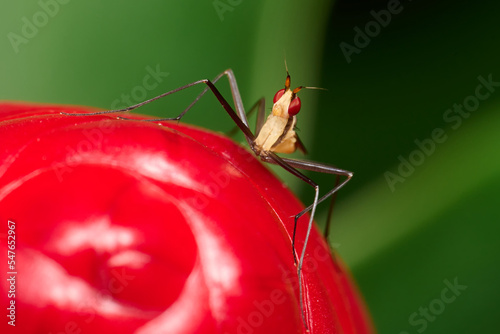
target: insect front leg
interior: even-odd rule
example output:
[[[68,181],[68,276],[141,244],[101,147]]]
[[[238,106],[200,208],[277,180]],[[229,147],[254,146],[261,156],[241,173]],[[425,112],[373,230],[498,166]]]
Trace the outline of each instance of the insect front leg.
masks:
[[[189,106],[176,117],[170,118],[150,119],[144,121],[151,121],[149,122],[159,121],[180,120],[201,98],[206,92],[210,89],[219,101],[229,115],[244,134],[248,143],[251,148],[255,137],[254,136],[249,128],[248,121],[234,73],[231,69],[227,69],[214,78],[213,81],[205,79],[179,88],[173,91],[165,93],[141,104],[142,106],[144,104],[173,93],[200,83],[204,83],[208,86],[201,92]],[[233,109],[215,86],[214,84],[224,76],[227,76],[231,91],[236,112]],[[264,101],[262,98],[262,107],[258,101],[259,107],[259,117],[263,118],[265,111],[263,103]]]
[[[130,111],[159,99],[199,84],[206,84],[208,87],[204,89],[192,103],[182,112],[178,116],[170,118],[151,119],[143,120],[144,121],[155,121],[180,120],[195,103],[210,89],[215,96],[229,115],[244,134],[250,147],[254,141],[255,137],[249,128],[248,123],[235,77],[231,69],[230,68],[217,76],[214,80],[214,82],[218,81],[222,76],[226,75],[229,81],[236,110],[236,113],[219,91],[210,80],[206,79],[196,81],[167,92],[150,99],[123,109],[102,111],[91,113],[69,113],[61,112],[61,114],[72,116],[88,116]],[[124,119],[128,118],[120,117]]]

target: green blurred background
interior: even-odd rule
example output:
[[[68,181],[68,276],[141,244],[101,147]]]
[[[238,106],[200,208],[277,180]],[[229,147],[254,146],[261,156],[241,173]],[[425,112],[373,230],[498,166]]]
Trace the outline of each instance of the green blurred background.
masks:
[[[408,0],[398,3],[394,1],[266,1],[248,0],[115,2],[55,0],[3,3],[0,21],[0,99],[88,105],[106,109],[134,103],[201,78],[211,78],[230,66],[236,74],[244,102],[247,108],[263,95],[269,101],[285,81],[284,58],[286,54],[293,85],[324,86],[328,91],[301,91],[303,107],[299,119],[300,135],[310,151],[310,159],[330,163],[355,172],[355,178],[339,193],[330,240],[350,267],[364,295],[379,333],[471,333],[494,332],[497,327],[500,271],[498,267],[500,207],[500,87],[481,88],[480,93],[490,95],[482,100],[474,99],[480,76],[500,83],[500,2]],[[182,121],[225,132],[233,125],[213,96],[207,96]],[[191,102],[201,88],[196,88],[159,101],[142,109],[143,113],[159,116],[175,115]],[[278,171],[305,203],[312,201],[312,190]],[[375,23],[373,11],[383,16],[389,8],[394,11],[385,27]],[[471,114],[448,114],[448,108],[467,102]],[[333,184],[332,177],[310,174],[325,190]],[[357,29],[364,31],[368,23],[370,40],[356,39]],[[435,129],[442,129],[444,140],[430,144]],[[322,205],[317,221],[324,224],[327,205]],[[347,58],[339,45],[357,47]],[[413,161],[413,166],[398,172],[402,160]],[[456,292],[442,290],[455,283],[461,286]],[[220,86],[225,95],[230,96],[225,80]],[[426,154],[415,142],[426,142]],[[454,115],[456,122],[446,121],[445,115]],[[159,73],[153,81],[148,75],[155,71]],[[389,171],[393,183],[386,179]]]

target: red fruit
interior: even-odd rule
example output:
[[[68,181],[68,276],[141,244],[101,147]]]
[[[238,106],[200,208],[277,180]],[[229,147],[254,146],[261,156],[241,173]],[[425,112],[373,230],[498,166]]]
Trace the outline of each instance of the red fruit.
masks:
[[[93,110],[82,107],[5,103],[0,105],[0,238],[1,270],[0,299],[4,314],[12,314],[6,308],[14,301],[15,328],[7,323],[13,319],[3,316],[0,332],[7,333],[305,333],[300,313],[297,275],[291,252],[292,216],[304,208],[291,193],[250,153],[223,136],[201,129],[172,122],[157,123],[118,120],[115,115],[81,117],[60,115],[61,111],[78,113]],[[305,302],[310,333],[372,333],[371,324],[349,276],[332,258],[325,242],[315,228],[308,247],[304,268]],[[304,216],[299,222],[297,250],[302,249],[308,217]],[[13,246],[15,264],[8,268],[8,246]]]

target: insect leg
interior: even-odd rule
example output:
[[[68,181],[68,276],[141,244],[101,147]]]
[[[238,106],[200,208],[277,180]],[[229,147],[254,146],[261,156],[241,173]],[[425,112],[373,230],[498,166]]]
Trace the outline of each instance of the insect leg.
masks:
[[[327,216],[325,228],[324,232],[324,236],[325,240],[328,240],[329,234],[330,224],[333,213],[335,201],[337,196],[338,192],[336,192],[331,196],[331,200]],[[336,178],[335,186],[336,188],[339,184],[340,180],[340,175],[337,175]]]
[[[185,89],[202,83],[208,86],[183,112],[176,117],[168,118],[145,120],[148,121],[176,120],[180,120],[188,110],[210,89],[215,96],[229,115],[244,134],[251,147],[255,137],[249,128],[248,123],[234,75],[232,70],[228,69],[217,76],[214,80],[219,80],[223,75],[227,75],[229,80],[234,101],[237,111],[236,113],[233,109],[210,80],[206,79],[196,81],[167,92],[150,99],[123,109],[102,111],[90,113],[69,113],[61,112],[61,114],[72,116],[88,116],[105,114],[130,111],[164,97],[175,93]]]
[[[302,160],[285,158],[280,158],[284,161],[294,167],[300,169],[329,174],[343,176],[347,178],[338,184],[319,199],[318,204],[325,200],[344,186],[352,177],[353,173],[349,171],[341,169],[331,165],[306,160]],[[310,205],[298,214],[299,217],[312,209],[313,205]]]
[[[214,84],[218,81],[225,75],[228,77],[229,82],[234,104],[235,106],[236,112],[245,125],[248,127],[248,123],[242,101],[239,91],[235,76],[231,69],[228,69],[216,76],[211,82]],[[206,87],[195,99],[182,113],[175,117],[171,118],[165,118],[146,120],[149,121],[153,121],[176,120],[180,120],[194,105],[210,88]]]
[[[278,156],[270,151],[267,157],[262,157],[263,161],[279,165],[294,175],[298,177],[315,188],[315,197],[313,203],[295,216],[294,223],[294,229],[292,239],[292,246],[294,254],[294,259],[296,262],[295,251],[295,239],[297,223],[298,220],[302,215],[311,210],[311,213],[303,248],[299,259],[298,267],[299,287],[301,299],[301,309],[304,317],[304,313],[302,297],[301,272],[307,244],[310,234],[317,205],[335,193],[347,183],[352,177],[354,173],[330,165],[304,160],[291,159],[278,157]],[[319,187],[316,183],[298,171],[297,169],[309,170],[311,171],[337,175],[338,176],[346,176],[346,179],[339,183],[318,200]]]
[[[330,174],[347,177],[342,182],[337,184],[329,191],[319,199],[317,203],[313,203],[295,216],[295,222],[293,236],[293,245],[294,247],[295,239],[296,227],[298,219],[303,215],[309,211],[315,209],[315,206],[325,200],[330,196],[336,193],[340,189],[352,178],[353,174],[352,172],[346,170],[340,169],[334,166],[306,160],[302,160],[283,158],[279,158],[284,162],[293,167],[299,169],[308,170],[317,172]],[[262,159],[267,162],[275,164],[280,164],[270,159],[266,159]],[[314,211],[310,214],[313,215]]]
[[[62,112],[60,114],[76,116],[88,116],[105,114],[131,111],[154,101],[196,85],[204,82],[206,79],[204,80],[199,80],[177,88],[173,90],[164,93],[152,98],[131,106],[122,109],[108,110],[90,113],[70,113]],[[230,82],[230,85],[237,112],[240,117],[245,114],[241,98],[234,74],[231,69],[227,69],[212,80],[214,84],[224,75],[227,75]],[[189,109],[210,89],[207,86],[198,96],[182,113],[175,117],[169,118],[164,118],[152,120],[147,121],[175,120],[180,120]],[[248,123],[244,121],[245,124]]]
[[[193,82],[170,91],[164,93],[152,98],[134,105],[121,109],[100,111],[89,113],[72,113],[60,112],[64,115],[75,116],[89,116],[106,114],[130,111],[164,97],[175,93],[185,89],[196,85],[204,82],[204,80],[199,80],[194,82]]]
[[[259,108],[257,116],[255,133],[256,138],[259,134],[265,122],[265,98],[261,98],[257,103],[259,104]]]
[[[305,327],[308,328],[305,318],[305,313],[303,301],[302,283],[301,280],[302,268],[306,249],[312,227],[316,207],[318,203],[319,191],[319,186],[313,181],[296,169],[296,167],[301,168],[300,166],[290,164],[289,161],[295,164],[295,160],[281,158],[272,152],[268,152],[267,156],[262,158],[263,161],[273,163],[279,165],[292,174],[296,176],[310,185],[315,188],[315,195],[313,204],[303,248],[300,257],[297,268],[299,285],[300,306]],[[295,236],[297,220],[296,216],[292,241],[292,250],[295,262],[297,263],[295,252]]]
[[[252,106],[246,114],[247,119],[258,109],[257,119],[256,124],[255,136],[257,137],[265,121],[264,116],[265,118],[265,98],[261,98]],[[225,134],[230,137],[231,137],[235,135],[238,129],[236,126],[228,132]]]
[[[203,82],[207,84],[208,87],[204,89],[188,107],[176,117],[171,118],[149,119],[144,121],[151,121],[149,122],[157,121],[180,120],[209,89],[210,89],[236,124],[238,128],[244,132],[247,141],[250,147],[253,147],[254,136],[249,129],[248,121],[234,73],[230,68],[215,77],[212,82],[209,80],[205,79],[186,86],[182,87],[170,92],[171,93],[176,92],[182,89],[187,88],[195,84]],[[222,76],[226,75],[228,79],[236,111],[236,113],[214,85]],[[148,101],[151,102],[156,99],[168,95],[168,92]],[[147,101],[140,105],[142,105],[149,102]],[[264,106],[261,106],[262,110],[264,110]]]

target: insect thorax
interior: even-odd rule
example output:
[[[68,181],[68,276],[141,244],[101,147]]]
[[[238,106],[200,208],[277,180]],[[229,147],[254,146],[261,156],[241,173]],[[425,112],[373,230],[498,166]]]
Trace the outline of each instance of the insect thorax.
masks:
[[[270,114],[260,131],[255,141],[255,145],[259,151],[264,152],[270,151],[278,153],[293,153],[296,149],[296,135],[294,129],[296,121],[296,117],[281,117]]]

